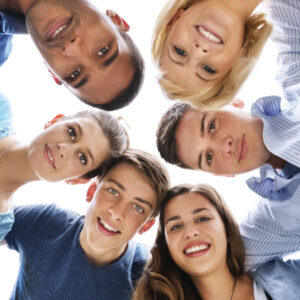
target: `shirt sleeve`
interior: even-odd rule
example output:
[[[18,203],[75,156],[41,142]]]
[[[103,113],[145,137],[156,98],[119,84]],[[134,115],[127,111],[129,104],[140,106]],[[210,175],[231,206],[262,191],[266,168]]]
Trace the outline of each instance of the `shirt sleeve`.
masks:
[[[12,113],[9,101],[8,100],[4,95],[0,93],[0,139],[1,139],[11,134],[12,132]]]

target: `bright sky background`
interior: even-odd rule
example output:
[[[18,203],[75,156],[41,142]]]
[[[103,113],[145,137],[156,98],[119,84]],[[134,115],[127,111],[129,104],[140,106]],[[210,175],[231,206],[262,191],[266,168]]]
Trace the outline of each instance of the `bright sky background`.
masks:
[[[19,139],[25,142],[29,141],[43,130],[43,123],[60,113],[67,114],[88,108],[64,88],[55,84],[48,73],[39,54],[29,36],[15,36],[13,52],[9,59],[0,70],[1,91],[11,100],[14,116],[15,130]],[[158,122],[161,116],[173,102],[164,97],[156,81],[156,71],[151,58],[151,40],[154,23],[164,1],[118,0],[111,0],[101,1],[101,6],[94,0],[95,4],[102,10],[113,9],[126,19],[131,27],[130,33],[140,49],[145,59],[146,65],[145,83],[138,97],[131,105],[115,113],[124,117],[130,128],[129,132],[132,147],[139,148],[157,154],[155,139],[155,134]],[[186,170],[167,164],[171,177],[173,185],[183,183],[208,183],[214,186],[227,201],[238,221],[241,221],[255,204],[258,197],[246,187],[245,181],[248,177],[258,174],[257,171],[232,178],[218,177],[197,171]],[[85,200],[85,195],[88,185],[70,186],[63,182],[59,183],[35,182],[22,187],[14,196],[15,204],[44,203],[50,203],[54,202],[65,208],[74,210],[81,214],[85,213],[87,206]],[[265,95],[278,94],[280,90],[274,79],[276,72],[276,51],[271,43],[265,47],[262,57],[252,74],[237,97],[244,100],[248,111],[252,103],[258,98]],[[14,285],[18,270],[18,254],[4,247],[0,247],[0,299],[8,299]],[[142,238],[137,238],[150,245],[155,237],[155,227]]]

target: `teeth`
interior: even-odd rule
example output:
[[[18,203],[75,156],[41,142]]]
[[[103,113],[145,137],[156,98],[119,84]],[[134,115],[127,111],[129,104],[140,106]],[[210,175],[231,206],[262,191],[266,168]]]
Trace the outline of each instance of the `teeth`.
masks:
[[[208,39],[212,41],[213,42],[217,43],[221,43],[221,40],[211,33],[207,31],[200,26],[197,28],[199,28],[199,32]]]
[[[66,25],[63,25],[55,31],[51,37],[51,39],[54,39],[65,27],[66,29]]]
[[[49,149],[48,151],[48,156],[51,162],[54,163],[54,160],[52,155]]]
[[[115,232],[116,233],[120,231],[116,230],[109,225],[104,222],[100,219],[100,223],[108,230],[112,232]]]
[[[195,246],[187,249],[185,251],[186,254],[194,253],[195,252],[204,250],[208,248],[208,245],[203,245],[199,246]]]

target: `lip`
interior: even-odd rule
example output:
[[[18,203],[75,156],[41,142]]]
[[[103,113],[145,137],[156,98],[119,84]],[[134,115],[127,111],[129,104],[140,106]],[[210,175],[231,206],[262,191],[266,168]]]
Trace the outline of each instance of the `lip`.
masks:
[[[55,158],[52,151],[48,146],[49,145],[45,144],[44,151],[44,156],[48,164],[55,169],[56,169],[55,160]],[[53,161],[50,159],[49,154],[50,152],[51,157],[52,155]]]
[[[115,236],[121,233],[120,231],[116,232],[114,232],[110,231],[103,226],[100,221],[101,218],[99,217],[97,217],[97,225],[99,230],[103,235],[108,236],[110,237]],[[108,224],[109,223],[103,220],[104,222]],[[113,227],[110,225],[109,225],[109,226]]]
[[[47,42],[52,43],[60,39],[66,32],[72,23],[73,19],[73,17],[69,17],[71,18],[66,18],[62,20],[59,20],[50,25],[47,31],[46,38]],[[62,28],[60,32],[54,37],[53,36],[58,29],[59,29]]]
[[[247,152],[247,145],[245,140],[245,136],[243,134],[238,143],[237,149],[238,157],[238,163],[243,160],[246,156]]]
[[[196,25],[195,28],[197,32],[201,39],[203,39],[208,42],[212,44],[217,45],[219,46],[224,44],[224,42],[220,35],[219,35],[215,32],[206,26],[200,25]],[[208,32],[220,40],[222,42],[216,42],[211,40],[201,33],[200,28],[201,28]]]
[[[204,255],[210,250],[211,244],[203,241],[196,241],[188,244],[183,250],[183,254],[188,257],[195,258],[193,257],[198,257]],[[200,246],[207,246],[207,248],[202,250],[196,251],[197,252],[186,253],[187,249],[194,247],[198,247]]]

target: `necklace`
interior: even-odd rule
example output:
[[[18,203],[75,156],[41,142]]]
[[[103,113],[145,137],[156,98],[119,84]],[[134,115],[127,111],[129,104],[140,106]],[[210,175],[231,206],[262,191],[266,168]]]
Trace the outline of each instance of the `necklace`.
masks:
[[[236,285],[236,278],[235,276],[234,283],[231,296],[230,299],[231,300],[232,300],[235,289]]]

